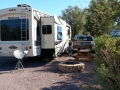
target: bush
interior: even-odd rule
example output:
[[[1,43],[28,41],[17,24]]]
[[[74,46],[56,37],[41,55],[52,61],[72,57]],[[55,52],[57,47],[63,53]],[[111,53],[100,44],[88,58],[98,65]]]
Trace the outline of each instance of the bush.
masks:
[[[94,49],[96,52],[96,56],[94,62],[96,66],[95,73],[99,79],[100,81],[100,85],[102,86],[103,90],[120,90],[120,39],[116,38],[111,38],[109,35],[105,34],[105,35],[95,38],[95,40],[96,46],[95,44]]]

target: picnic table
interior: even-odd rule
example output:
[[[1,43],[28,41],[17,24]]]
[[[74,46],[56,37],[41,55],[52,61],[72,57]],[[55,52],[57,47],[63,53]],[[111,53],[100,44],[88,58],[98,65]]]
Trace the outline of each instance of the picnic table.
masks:
[[[79,58],[88,58],[90,61],[92,59],[91,54],[91,50],[89,49],[82,49],[80,50],[76,53],[73,55],[72,55],[74,58],[74,60],[79,60]]]

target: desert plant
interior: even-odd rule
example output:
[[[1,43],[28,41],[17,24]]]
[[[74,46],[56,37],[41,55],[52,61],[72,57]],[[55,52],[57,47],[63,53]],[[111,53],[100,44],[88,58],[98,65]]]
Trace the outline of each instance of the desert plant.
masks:
[[[98,37],[95,39],[96,44],[94,48],[96,51],[96,57],[94,61],[95,65],[96,65],[96,69],[94,70],[100,81],[100,83],[104,90],[120,90],[120,39],[118,38],[113,38],[106,34],[105,35]]]

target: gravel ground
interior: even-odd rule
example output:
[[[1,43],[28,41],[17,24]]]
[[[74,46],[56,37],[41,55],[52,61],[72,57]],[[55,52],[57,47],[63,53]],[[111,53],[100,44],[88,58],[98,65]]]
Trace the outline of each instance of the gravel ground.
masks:
[[[62,73],[62,72],[58,70],[57,65],[61,62],[68,60],[73,59],[72,57],[66,57],[62,56],[64,57],[59,57],[54,60],[50,62],[48,62],[37,60],[27,60],[23,62],[23,64],[25,68],[20,70],[15,70],[14,73],[12,72],[16,63],[16,60],[12,58],[13,62],[9,63],[6,63],[7,60],[4,62],[7,64],[3,64],[2,61],[2,59],[0,59],[2,64],[1,63],[0,70],[1,72],[4,71],[4,73],[0,74],[0,90],[101,90],[98,88],[100,88],[98,84],[97,85],[97,80],[92,71],[92,70],[94,67],[93,63],[89,61],[83,60],[79,60],[84,63],[85,63],[85,69],[83,72],[79,73]]]

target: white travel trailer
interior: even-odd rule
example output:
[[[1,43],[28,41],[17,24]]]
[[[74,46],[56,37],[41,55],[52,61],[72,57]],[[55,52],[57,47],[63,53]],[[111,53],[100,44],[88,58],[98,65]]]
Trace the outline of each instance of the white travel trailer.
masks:
[[[20,4],[22,5],[17,5],[17,7],[14,7],[2,9],[0,11],[0,56],[13,56],[13,52],[16,50],[28,51],[26,53],[27,58],[28,57],[31,57],[44,55],[49,56],[57,55],[60,53],[65,51],[65,50],[68,46],[69,40],[71,40],[71,29],[70,25],[65,22],[65,21],[61,19],[56,16],[52,16],[50,15],[37,10],[36,10],[30,6],[25,4]]]
[[[110,32],[110,36],[113,37],[120,37],[120,30],[111,30]]]

